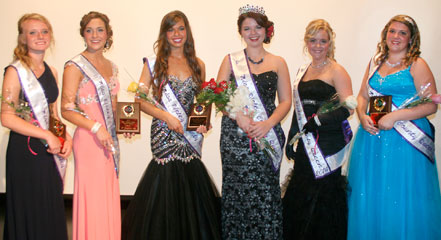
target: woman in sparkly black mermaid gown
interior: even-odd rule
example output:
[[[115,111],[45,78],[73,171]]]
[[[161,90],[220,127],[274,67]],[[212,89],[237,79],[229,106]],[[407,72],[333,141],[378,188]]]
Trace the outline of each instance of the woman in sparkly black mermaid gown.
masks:
[[[241,14],[238,21],[239,31],[247,45],[246,49],[226,56],[219,70],[218,81],[233,79],[236,84],[242,87],[246,85],[250,93],[250,97],[254,103],[251,111],[254,111],[254,116],[246,115],[238,111],[235,117],[232,112],[222,117],[222,124],[220,146],[222,162],[223,179],[222,190],[222,239],[282,239],[282,208],[279,181],[279,171],[280,161],[274,160],[258,149],[256,142],[250,139],[260,139],[264,137],[274,143],[273,147],[280,149],[280,156],[284,156],[282,151],[285,139],[280,123],[291,107],[290,82],[287,66],[283,59],[268,52],[263,48],[263,42],[268,43],[272,36],[273,23],[269,21],[261,8],[246,6],[240,10]],[[276,92],[278,95],[279,103],[276,108],[275,102]],[[259,111],[265,113],[262,118]]]
[[[184,48],[194,45],[193,41],[187,45],[187,41],[192,41],[191,32],[186,16],[181,11],[173,11],[165,16],[162,22],[160,36],[161,46],[168,44],[171,52],[167,59],[167,66],[161,78],[159,66],[164,59],[160,59],[164,49],[158,49],[158,56],[146,58],[140,82],[150,85],[153,79],[163,79],[164,85],[151,84],[155,94],[160,93],[164,110],[158,108],[145,102],[140,101],[142,110],[153,116],[151,128],[151,148],[153,157],[139,183],[133,199],[128,208],[123,221],[122,239],[177,240],[220,240],[220,213],[219,194],[201,159],[200,149],[192,143],[193,138],[188,138],[188,134],[178,118],[180,113],[185,116],[189,112],[195,96],[200,91],[201,81],[206,76],[203,62],[194,55],[190,56],[184,55]],[[200,133],[206,131],[205,127],[200,126],[196,132],[191,133],[202,141]],[[171,37],[187,39],[186,41],[174,42],[167,36],[172,31]],[[177,100],[176,105],[167,104],[170,95]],[[190,65],[189,59],[197,61],[197,67]],[[182,112],[169,106],[182,106]],[[182,59],[186,59],[186,64],[182,64]],[[199,73],[195,69],[199,68]]]
[[[284,239],[346,239],[347,215],[346,178],[341,175],[341,162],[334,164],[344,159],[340,156],[332,159],[332,156],[344,148],[350,138],[346,119],[350,113],[344,106],[327,113],[317,113],[319,107],[337,93],[341,102],[352,94],[351,80],[345,69],[334,60],[334,35],[329,23],[322,19],[311,21],[306,29],[305,38],[305,44],[312,59],[312,63],[299,69],[294,86],[295,109],[288,138],[289,142],[302,128],[307,133],[300,138],[294,153],[292,145],[287,145],[286,152],[288,158],[294,160],[294,168],[283,199],[283,217]],[[320,157],[325,162],[320,162]]]

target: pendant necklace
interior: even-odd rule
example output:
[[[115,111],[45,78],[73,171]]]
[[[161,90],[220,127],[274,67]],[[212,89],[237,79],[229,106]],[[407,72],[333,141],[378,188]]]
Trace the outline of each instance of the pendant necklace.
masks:
[[[321,68],[327,64],[328,64],[327,58],[326,60],[319,64],[315,66],[311,63],[311,67],[317,69]]]

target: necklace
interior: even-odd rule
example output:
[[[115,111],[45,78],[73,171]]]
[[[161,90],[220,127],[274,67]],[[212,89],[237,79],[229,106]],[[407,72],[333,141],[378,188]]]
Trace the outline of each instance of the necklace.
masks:
[[[401,61],[398,62],[393,64],[388,61],[389,60],[386,60],[386,64],[390,67],[393,68],[398,66],[401,65]]]
[[[248,56],[247,55],[248,60],[253,64],[257,64],[255,65],[260,64],[264,61],[264,57],[262,57],[259,61],[255,61],[253,60]]]
[[[326,60],[319,64],[315,66],[311,64],[311,67],[317,69],[321,68],[327,64],[328,64],[327,58]]]

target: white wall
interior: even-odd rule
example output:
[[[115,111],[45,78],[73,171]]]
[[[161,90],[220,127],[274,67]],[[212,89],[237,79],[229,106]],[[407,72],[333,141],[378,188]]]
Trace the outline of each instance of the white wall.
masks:
[[[326,0],[304,1],[281,0],[277,1],[261,0],[250,1],[236,0],[213,1],[207,0],[176,0],[160,1],[138,0],[98,0],[90,1],[84,0],[68,1],[42,0],[38,1],[22,0],[0,0],[0,27],[1,31],[0,58],[0,67],[6,67],[12,59],[12,51],[16,44],[17,30],[17,21],[24,13],[37,12],[46,16],[53,25],[56,44],[45,60],[57,69],[61,78],[64,62],[84,49],[84,44],[79,34],[79,23],[82,16],[93,9],[109,15],[114,32],[114,47],[105,55],[119,65],[121,88],[118,98],[122,101],[131,101],[132,97],[124,91],[132,80],[129,74],[137,81],[142,67],[142,57],[153,53],[153,44],[157,37],[161,18],[170,11],[178,9],[184,12],[188,17],[194,34],[198,56],[206,62],[207,78],[216,77],[221,61],[226,54],[244,47],[238,34],[236,24],[239,8],[247,3],[262,5],[268,16],[275,24],[275,35],[267,50],[277,55],[283,56],[288,64],[292,80],[299,66],[309,59],[302,54],[304,29],[309,21],[318,18],[323,18],[329,21],[337,35],[336,40],[336,58],[346,69],[352,78],[354,93],[358,93],[362,77],[370,57],[374,54],[381,30],[389,19],[396,14],[408,14],[415,19],[421,31],[422,43],[422,55],[431,67],[441,92],[441,57],[441,33],[439,25],[441,21],[441,2],[437,0],[422,0],[418,1],[404,0]],[[151,154],[149,138],[151,118],[144,115],[142,119],[142,135],[132,140],[121,139],[121,163],[120,186],[122,195],[133,194],[139,180],[151,158]],[[212,118],[213,130],[207,135],[203,150],[203,160],[220,190],[221,184],[221,163],[219,151],[220,115]],[[9,131],[0,126],[0,193],[5,191],[5,155]],[[436,136],[436,150],[439,168],[441,159],[441,120],[441,114],[429,117],[438,130]],[[73,157],[70,157],[65,192],[73,193]],[[292,110],[283,122],[283,129],[288,132],[292,114]],[[281,178],[283,178],[290,165],[285,159],[282,165]],[[358,124],[356,117],[351,117],[351,124],[355,129]],[[73,132],[74,127],[68,124],[69,132]]]

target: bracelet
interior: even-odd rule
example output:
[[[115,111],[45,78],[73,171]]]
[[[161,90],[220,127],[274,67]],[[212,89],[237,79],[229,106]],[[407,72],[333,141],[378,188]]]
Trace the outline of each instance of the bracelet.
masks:
[[[316,124],[316,125],[320,127],[321,125],[321,123],[317,115],[316,115],[313,117]]]
[[[102,126],[99,122],[95,122],[95,123],[91,129],[90,131],[95,134],[96,134],[100,127]]]

